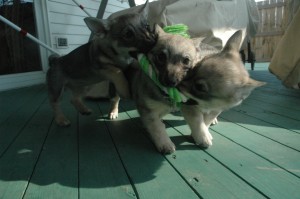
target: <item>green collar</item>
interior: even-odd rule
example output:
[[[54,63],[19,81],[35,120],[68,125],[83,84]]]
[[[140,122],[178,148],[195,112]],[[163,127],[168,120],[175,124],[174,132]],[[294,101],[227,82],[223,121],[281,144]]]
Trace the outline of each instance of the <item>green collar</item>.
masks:
[[[168,95],[171,102],[171,103],[177,107],[181,107],[181,103],[183,103],[187,102],[188,98],[181,93],[180,93],[178,89],[174,87],[164,87],[159,81],[155,72],[146,56],[143,54],[139,54],[138,56],[139,64],[141,68],[147,76],[149,76],[153,81],[162,91]]]

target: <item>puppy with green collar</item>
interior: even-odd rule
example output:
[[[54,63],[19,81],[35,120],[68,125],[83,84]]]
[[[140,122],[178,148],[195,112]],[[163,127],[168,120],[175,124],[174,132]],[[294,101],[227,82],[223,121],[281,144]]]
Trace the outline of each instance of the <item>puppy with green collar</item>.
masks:
[[[215,119],[222,111],[238,105],[246,98],[250,95],[251,91],[255,88],[265,84],[251,79],[242,62],[239,54],[239,50],[242,39],[242,31],[237,31],[228,41],[222,51],[206,56],[202,60],[198,60],[197,55],[199,52],[193,41],[181,38],[174,38],[171,36],[166,36],[165,33],[159,32],[158,42],[155,46],[147,55],[153,71],[157,77],[153,77],[152,73],[145,69],[137,70],[132,69],[126,76],[130,82],[132,95],[136,103],[141,119],[158,151],[162,153],[171,153],[175,151],[175,146],[167,134],[162,120],[163,116],[171,112],[175,109],[180,109],[187,123],[191,129],[191,134],[196,144],[204,148],[206,148],[212,145],[212,136],[209,131],[209,127]],[[178,93],[188,99],[186,104],[184,101],[175,103],[164,90],[161,86],[156,83],[157,79],[162,86],[173,87],[172,89],[177,89]],[[145,65],[144,60],[140,59],[141,65]],[[183,66],[187,63],[191,64]],[[164,79],[169,77],[171,79]]]
[[[130,84],[130,89],[143,123],[149,133],[151,138],[156,146],[158,151],[162,153],[171,153],[175,151],[175,146],[166,133],[165,127],[161,120],[164,115],[178,109],[178,104],[180,104],[180,95],[174,89],[186,76],[189,70],[192,70],[198,60],[200,39],[192,39],[186,38],[180,35],[166,33],[157,25],[155,28],[158,36],[156,45],[145,55],[149,60],[148,64],[142,63],[147,60],[141,56],[139,57],[141,66],[146,68],[139,68],[140,66],[135,66],[126,71],[126,76]],[[170,92],[175,97],[174,100],[170,97]],[[146,67],[151,65],[152,65],[151,69]]]

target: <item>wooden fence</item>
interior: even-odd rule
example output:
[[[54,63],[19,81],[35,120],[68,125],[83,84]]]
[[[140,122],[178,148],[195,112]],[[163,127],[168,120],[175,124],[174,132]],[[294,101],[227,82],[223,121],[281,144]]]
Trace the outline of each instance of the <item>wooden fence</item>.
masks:
[[[289,16],[289,5],[288,7],[289,0],[264,0],[266,1],[257,2],[257,5],[260,16],[260,23],[257,34],[251,41],[251,48],[255,55],[256,60],[260,62],[266,62],[270,61],[275,49],[290,21]]]

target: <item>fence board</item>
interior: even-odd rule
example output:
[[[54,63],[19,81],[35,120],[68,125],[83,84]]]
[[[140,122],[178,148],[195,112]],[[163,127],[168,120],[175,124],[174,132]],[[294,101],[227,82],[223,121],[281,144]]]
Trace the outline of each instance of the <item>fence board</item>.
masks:
[[[258,28],[258,31],[255,37],[251,41],[251,46],[256,58],[256,60],[260,62],[265,61],[267,62],[270,61],[278,43],[281,39],[283,35],[286,28],[287,28],[289,19],[288,15],[290,11],[288,6],[289,0],[270,0],[266,1],[257,2],[257,5],[260,17],[260,24]]]

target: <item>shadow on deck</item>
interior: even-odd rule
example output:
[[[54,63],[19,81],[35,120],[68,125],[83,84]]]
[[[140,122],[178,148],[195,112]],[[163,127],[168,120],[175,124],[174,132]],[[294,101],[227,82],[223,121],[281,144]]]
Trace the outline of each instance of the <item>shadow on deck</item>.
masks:
[[[132,198],[182,198],[186,199],[203,198],[300,198],[300,109],[299,104],[300,92],[296,90],[289,90],[283,87],[278,80],[267,71],[266,65],[256,64],[255,71],[249,71],[254,79],[269,82],[266,86],[258,89],[241,105],[223,113],[219,119],[219,124],[210,128],[214,138],[212,147],[207,150],[202,150],[193,144],[188,137],[189,130],[181,115],[168,115],[165,119],[168,133],[178,149],[174,154],[164,156],[158,153],[146,134],[134,106],[131,101],[122,101],[119,117],[116,121],[110,121],[105,118],[109,107],[109,101],[87,101],[88,105],[95,111],[89,116],[80,116],[68,102],[68,96],[62,101],[64,110],[72,123],[69,128],[60,128],[54,124],[52,114],[47,99],[46,87],[42,85],[2,92],[0,96],[0,198],[10,199],[15,198]]]

